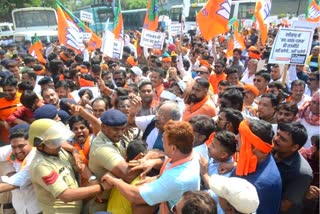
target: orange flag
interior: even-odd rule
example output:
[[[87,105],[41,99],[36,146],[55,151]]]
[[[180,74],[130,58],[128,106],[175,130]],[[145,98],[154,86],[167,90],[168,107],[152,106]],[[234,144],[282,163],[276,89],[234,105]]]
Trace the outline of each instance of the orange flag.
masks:
[[[143,28],[153,31],[156,31],[158,27],[158,11],[157,0],[148,0],[148,3],[147,10],[144,22]]]
[[[196,17],[197,21],[202,37],[208,41],[212,39],[214,37],[220,34],[224,33],[228,31],[228,21],[230,17],[231,4],[231,0],[209,0],[206,4],[199,12]]]
[[[238,32],[239,26],[239,25],[238,21],[236,21],[231,25],[233,25],[232,30],[231,36],[228,42],[228,47],[226,55],[228,59],[229,58],[232,57],[233,53],[233,50],[236,48],[240,48],[238,49],[244,50],[246,48],[243,36]]]
[[[261,39],[262,45],[265,45],[265,43],[267,39],[267,28],[265,24],[264,25],[264,20],[270,15],[271,7],[271,0],[257,0],[255,8],[255,14],[254,12],[257,22],[258,22],[261,35]]]
[[[114,27],[113,32],[115,36],[116,39],[122,38],[123,30],[123,16],[122,16],[120,0],[118,1],[118,6],[115,13],[114,20]]]
[[[310,22],[320,22],[320,7],[315,0],[309,0],[308,8],[307,9],[306,20]]]
[[[29,54],[30,54],[36,58],[37,58],[40,63],[45,65],[46,64],[46,60],[43,56],[43,53],[42,53],[44,49],[41,41],[38,37],[36,33],[35,33],[32,43],[32,44],[29,49]]]
[[[86,35],[91,37],[88,44],[88,50],[91,51],[101,47],[102,41],[96,34],[92,32],[90,28],[86,26],[66,8],[58,1],[56,1],[57,6],[58,24],[58,34],[59,42],[65,46],[74,50],[79,53],[84,49],[84,45],[82,41],[81,35]]]

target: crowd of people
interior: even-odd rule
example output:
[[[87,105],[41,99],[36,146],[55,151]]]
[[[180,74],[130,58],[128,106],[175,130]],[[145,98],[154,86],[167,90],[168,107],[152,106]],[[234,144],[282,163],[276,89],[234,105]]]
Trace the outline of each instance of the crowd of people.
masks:
[[[0,213],[36,214],[65,213],[106,213],[123,214],[138,213],[219,214],[228,213],[286,214],[319,213],[319,140],[320,64],[318,32],[315,32],[311,52],[304,65],[281,65],[268,63],[268,53],[279,28],[271,26],[267,45],[262,47],[256,28],[244,29],[246,49],[227,50],[228,33],[206,41],[199,35],[187,34],[175,37],[166,37],[163,49],[146,49],[139,46],[141,33],[133,30],[124,35],[125,44],[121,60],[105,56],[98,48],[91,53],[86,49],[80,53],[54,42],[44,47],[43,55],[47,62],[43,65],[27,51],[32,43],[26,42],[22,45],[11,43],[4,45],[0,51],[0,86],[2,90],[0,101]]]

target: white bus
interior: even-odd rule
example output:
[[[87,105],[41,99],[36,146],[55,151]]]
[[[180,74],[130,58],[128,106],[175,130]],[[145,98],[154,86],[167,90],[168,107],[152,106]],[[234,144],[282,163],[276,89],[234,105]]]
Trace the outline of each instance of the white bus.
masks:
[[[234,17],[237,19],[251,19],[254,14],[256,0],[232,0],[231,8],[230,19]],[[197,4],[192,4],[190,5],[189,14],[185,21],[185,26],[186,30],[188,30],[192,28],[195,29],[196,25],[196,16],[198,12],[202,9],[205,4],[206,3],[201,3]],[[183,5],[176,5],[171,7],[170,12],[170,17],[173,22],[178,22],[181,20],[181,16],[183,9]]]
[[[12,14],[13,22],[15,30],[14,37],[14,41],[19,43],[27,40],[32,41],[34,34],[37,33],[37,35],[42,42],[50,42],[58,40],[57,21],[57,15],[55,9],[51,8],[41,7],[30,7],[28,8],[13,9]]]
[[[12,37],[14,34],[14,30],[13,25],[12,23],[4,22],[2,23],[0,23],[0,38],[7,37]]]

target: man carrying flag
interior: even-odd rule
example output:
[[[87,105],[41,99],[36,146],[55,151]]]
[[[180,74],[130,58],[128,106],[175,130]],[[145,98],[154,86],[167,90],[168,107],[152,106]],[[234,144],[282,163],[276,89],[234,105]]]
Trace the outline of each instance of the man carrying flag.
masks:
[[[37,58],[40,63],[44,65],[46,64],[46,60],[43,56],[43,51],[44,49],[41,41],[38,37],[36,33],[35,33],[34,37],[32,41],[32,44],[29,49],[29,55],[30,53],[33,57]]]

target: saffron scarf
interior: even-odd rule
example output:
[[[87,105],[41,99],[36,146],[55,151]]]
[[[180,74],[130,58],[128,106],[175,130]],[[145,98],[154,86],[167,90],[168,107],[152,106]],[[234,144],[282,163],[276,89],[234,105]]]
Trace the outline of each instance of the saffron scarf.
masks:
[[[241,136],[241,144],[238,164],[236,170],[236,175],[241,176],[245,176],[256,171],[257,164],[258,162],[258,158],[253,154],[252,147],[253,146],[260,151],[267,154],[271,152],[273,146],[263,141],[251,131],[249,126],[248,121],[245,120],[240,123],[239,128],[239,133]]]
[[[197,103],[194,103],[190,104],[190,112],[192,113],[198,110],[199,109],[208,101],[209,97],[208,94],[204,99]]]

